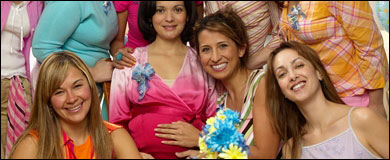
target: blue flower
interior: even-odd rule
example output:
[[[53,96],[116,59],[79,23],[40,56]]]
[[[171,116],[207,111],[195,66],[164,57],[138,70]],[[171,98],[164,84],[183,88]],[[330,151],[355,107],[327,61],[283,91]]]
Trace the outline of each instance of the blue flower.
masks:
[[[140,96],[139,95],[138,101],[141,101],[149,88],[149,86],[148,81],[149,81],[151,76],[155,74],[155,72],[149,63],[145,63],[144,65],[141,64],[137,65],[132,74],[132,78],[134,81],[135,79],[138,84],[137,90]]]

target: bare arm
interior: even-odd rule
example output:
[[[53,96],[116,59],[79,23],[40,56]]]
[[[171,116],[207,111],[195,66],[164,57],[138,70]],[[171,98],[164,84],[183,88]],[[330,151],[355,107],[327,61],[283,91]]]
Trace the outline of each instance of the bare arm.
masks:
[[[113,146],[115,154],[115,158],[118,159],[141,159],[141,156],[137,148],[135,143],[132,138],[129,134],[123,127],[112,132],[111,135],[113,142]]]
[[[36,141],[31,135],[27,135],[24,139],[20,141],[20,142],[16,147],[14,151],[9,157],[11,159],[36,159],[37,157],[38,146]]]
[[[369,99],[370,99],[368,107],[369,108],[371,109],[379,115],[385,118],[387,118],[387,116],[384,108],[383,99],[383,88],[379,89],[371,90],[369,90]]]
[[[128,16],[128,12],[127,10],[122,12],[117,12],[118,22],[118,32],[116,36],[112,42],[111,41],[110,52],[113,57],[115,56],[114,53],[116,53],[120,48],[124,48],[125,44],[124,43],[124,38],[126,29],[126,25]]]
[[[126,28],[128,15],[128,10],[125,11],[117,13],[118,19],[118,32],[116,36],[112,42],[111,43],[110,49],[110,53],[113,57],[113,63],[112,63],[114,67],[119,69],[123,69],[124,67],[125,66],[131,68],[135,63],[136,62],[135,58],[130,54],[134,52],[134,49],[132,48],[125,47],[124,41],[124,37],[126,32]],[[118,53],[122,53],[123,56],[121,60],[117,60],[116,55],[117,57]]]
[[[370,109],[364,108],[356,108],[352,113],[351,120],[351,124],[359,140],[369,151],[380,156],[380,157],[388,159],[389,157],[389,124],[386,119],[378,115]]]
[[[276,158],[278,151],[280,143],[280,138],[275,129],[272,122],[272,119],[267,108],[266,97],[265,78],[263,77],[260,81],[257,88],[252,109],[253,111],[253,123],[254,139],[255,145],[250,147],[250,154],[248,158]]]

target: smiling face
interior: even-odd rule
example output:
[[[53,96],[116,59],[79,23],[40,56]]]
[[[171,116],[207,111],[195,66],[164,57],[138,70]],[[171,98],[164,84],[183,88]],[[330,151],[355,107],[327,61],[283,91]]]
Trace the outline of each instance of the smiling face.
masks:
[[[152,20],[153,26],[157,34],[156,38],[166,39],[170,40],[178,38],[180,39],[180,36],[185,26],[186,20],[186,10],[183,1],[157,1],[156,4],[156,11],[152,18]]]
[[[273,70],[278,83],[284,96],[290,100],[296,103],[302,102],[306,100],[314,95],[318,93],[322,93],[320,83],[321,76],[319,72],[315,70],[312,64],[307,60],[298,54],[295,50],[291,49],[284,49],[275,56],[273,66],[274,70]]]
[[[245,51],[244,49],[239,49],[233,40],[229,38],[220,32],[212,31],[205,29],[199,33],[198,37],[199,41],[199,52],[201,63],[206,72],[216,79],[222,80],[228,78],[233,75],[233,74],[240,66],[240,58],[244,55]]]
[[[70,67],[68,71],[67,75],[64,81],[58,89],[56,89],[50,99],[53,108],[61,122],[69,123],[74,124],[78,124],[86,121],[86,116],[90,110],[91,102],[91,90],[89,86],[88,82],[86,78],[82,73],[82,72],[74,67]]]

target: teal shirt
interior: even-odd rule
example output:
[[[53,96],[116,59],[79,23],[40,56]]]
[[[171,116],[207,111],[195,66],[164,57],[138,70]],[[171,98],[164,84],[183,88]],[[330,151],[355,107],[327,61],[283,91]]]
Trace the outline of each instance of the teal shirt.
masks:
[[[38,23],[32,44],[32,52],[39,62],[41,62],[49,55],[54,52],[66,50],[76,53],[82,60],[91,67],[93,67],[97,61],[103,58],[109,58],[110,56],[109,52],[110,44],[118,32],[118,25],[116,11],[112,2],[107,0],[108,4],[105,8],[104,1],[46,1],[44,10]],[[107,7],[107,14],[104,12]]]

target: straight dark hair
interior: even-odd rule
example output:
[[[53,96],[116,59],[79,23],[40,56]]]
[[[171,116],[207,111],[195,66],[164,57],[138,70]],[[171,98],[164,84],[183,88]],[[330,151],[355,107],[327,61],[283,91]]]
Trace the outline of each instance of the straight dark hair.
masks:
[[[156,11],[156,1],[141,1],[139,6],[138,15],[138,26],[145,40],[152,42],[156,39],[157,34],[153,26],[152,18]],[[193,35],[193,31],[192,27],[193,27],[197,18],[197,13],[196,6],[194,2],[195,1],[184,1],[184,4],[186,12],[186,21],[185,26],[180,36],[183,43],[185,43],[191,40]]]

